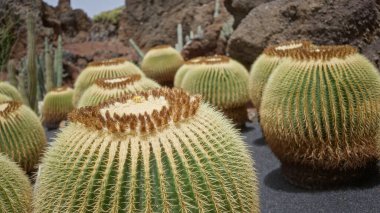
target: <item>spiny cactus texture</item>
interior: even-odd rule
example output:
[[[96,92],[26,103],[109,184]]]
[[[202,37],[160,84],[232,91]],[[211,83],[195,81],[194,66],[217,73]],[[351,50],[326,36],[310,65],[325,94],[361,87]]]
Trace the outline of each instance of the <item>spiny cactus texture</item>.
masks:
[[[180,87],[193,94],[201,94],[205,100],[220,109],[239,126],[243,126],[247,118],[246,104],[249,100],[248,93],[248,71],[238,62],[226,56],[212,56],[208,57],[202,57],[189,62],[191,67],[186,70],[184,75],[182,71],[178,74],[183,75]]]
[[[1,94],[0,95],[0,103],[2,103],[7,101],[11,101],[13,100],[9,97],[5,95]]]
[[[380,152],[377,146],[376,135],[379,129],[380,109],[380,77],[375,67],[363,56],[358,53],[356,49],[350,46],[325,46],[316,48],[294,50],[273,72],[268,81],[263,97],[261,108],[261,121],[266,140],[274,153],[281,161],[284,174],[292,183],[307,187],[323,187],[332,184],[340,184],[369,174],[371,169],[375,167]]]
[[[182,83],[182,81],[187,71],[190,70],[195,64],[195,66],[203,60],[202,57],[196,57],[198,58],[194,58],[187,61],[179,68],[175,76],[174,81],[174,87],[180,88]]]
[[[94,106],[104,102],[109,99],[114,98],[120,97],[127,94],[131,93],[135,93],[161,87],[160,85],[154,81],[148,78],[143,78],[138,74],[135,75],[115,78],[100,79],[96,80],[95,84],[94,84],[85,91],[78,103],[78,107],[90,106]]]
[[[36,27],[35,18],[31,12],[29,12],[27,18],[27,23],[26,21],[27,29],[27,62],[26,67],[27,65],[28,79],[28,89],[27,96],[29,105],[35,112],[39,111],[37,109],[37,102],[38,104],[37,95],[37,80],[38,82],[37,73],[37,67],[36,60],[37,62],[36,53]]]
[[[296,49],[303,48],[307,48],[311,46],[311,42],[307,41],[291,41],[289,42],[285,42],[278,45],[272,46],[267,47],[259,57],[255,61],[251,67],[249,79],[249,95],[252,101],[258,112],[259,112],[263,92],[266,84],[272,72],[280,63],[283,58],[287,57],[289,51]]]
[[[18,165],[10,160],[6,157],[0,154],[0,196],[0,212],[7,213],[28,213],[32,212],[32,187],[27,177],[24,172],[20,169]]]
[[[40,175],[37,180],[36,196],[34,202],[36,212],[205,212],[259,212],[257,182],[250,154],[239,133],[223,115],[207,105],[202,103],[199,96],[190,96],[182,90],[163,88],[140,93],[136,95],[128,95],[97,106],[79,108],[69,115],[70,123],[62,131],[44,157]]]
[[[61,87],[55,89],[48,93],[46,95],[43,102],[42,113],[42,121],[43,125],[49,129],[53,129],[58,128],[61,121],[66,120],[68,113],[72,111],[74,108],[72,101],[73,95],[73,89],[66,87]]]
[[[16,101],[22,102],[22,100],[23,100],[21,95],[18,91],[17,89],[7,82],[0,82],[0,94],[7,96],[13,100]]]
[[[92,62],[81,72],[76,81],[74,91],[73,102],[76,107],[80,98],[85,90],[94,83],[97,79],[104,78],[109,78],[126,76],[130,75],[139,74],[145,77],[144,73],[136,65],[124,58],[116,58],[97,62]]]
[[[145,74],[150,78],[154,79],[159,83],[163,85],[167,85],[171,86],[173,84],[173,80],[176,73],[179,68],[184,62],[184,61],[180,53],[175,49],[168,45],[161,45],[153,48],[148,51],[144,57],[141,63],[141,67]]]
[[[0,104],[0,152],[5,154],[16,162],[27,172],[32,172],[38,162],[40,156],[44,150],[46,143],[46,139],[44,130],[37,116],[30,108],[23,105],[21,103],[12,101],[13,102],[5,102]]]

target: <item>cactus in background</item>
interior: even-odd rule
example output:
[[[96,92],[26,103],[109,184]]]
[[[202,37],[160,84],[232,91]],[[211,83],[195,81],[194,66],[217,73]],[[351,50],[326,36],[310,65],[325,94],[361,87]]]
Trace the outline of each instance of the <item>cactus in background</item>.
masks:
[[[8,101],[12,101],[12,99],[10,97],[0,93],[0,103],[7,102]]]
[[[183,35],[182,24],[178,24],[177,27],[177,44],[175,45],[175,49],[179,52],[181,52],[183,48],[184,45],[183,40]]]
[[[94,83],[97,79],[104,78],[108,78],[126,76],[130,75],[139,74],[145,77],[144,73],[136,65],[129,61],[125,58],[115,58],[113,59],[100,61],[98,62],[93,62],[89,63],[87,67],[82,71],[75,82],[75,86],[73,100],[74,106],[77,105],[80,98],[85,90]]]
[[[215,18],[219,16],[220,14],[220,1],[219,0],[215,0],[214,14],[213,17]]]
[[[291,51],[295,49],[304,48],[308,48],[313,44],[308,41],[288,41],[290,42],[285,42],[278,45],[270,46],[264,49],[263,53],[257,58],[251,67],[249,79],[249,95],[251,100],[256,108],[259,113],[260,111],[260,105],[262,97],[263,92],[267,82],[272,72],[288,54]]]
[[[63,74],[63,66],[62,62],[63,56],[62,43],[62,39],[61,35],[59,35],[57,44],[57,48],[55,52],[54,61],[54,69],[56,78],[55,80],[56,84],[55,82],[56,87],[60,87],[62,86]]]
[[[78,104],[78,107],[90,106],[94,106],[102,103],[109,99],[113,98],[117,98],[127,94],[132,94],[143,91],[160,87],[160,85],[154,81],[148,78],[141,78],[141,75],[138,74],[134,75],[115,78],[105,78],[96,80],[95,84],[94,84],[87,89],[82,96]]]
[[[42,100],[45,94],[45,86],[44,71],[45,69],[44,64],[45,66],[44,57],[42,54],[38,56],[37,65],[38,82],[37,87],[37,99],[38,101]]]
[[[73,90],[68,87],[61,87],[53,90],[47,93],[45,97],[43,102],[43,106],[41,111],[42,121],[43,125],[50,129],[54,129],[58,128],[61,121],[66,120],[67,114],[73,110],[74,108],[72,101],[73,94]]]
[[[9,83],[13,86],[17,88],[18,84],[16,76],[15,61],[13,60],[9,60],[7,66],[7,73],[8,71],[7,78]]]
[[[54,79],[54,72],[52,54],[53,51],[51,45],[49,45],[48,40],[49,39],[45,38],[44,46],[45,66],[45,80],[46,78],[45,84],[45,88],[47,92],[51,91],[52,89],[56,87]]]
[[[132,38],[130,39],[129,40],[130,45],[134,48],[141,60],[142,59],[143,59],[145,55],[143,52],[134,41]]]
[[[36,112],[37,112],[37,75],[36,56],[36,52],[35,23],[35,19],[32,13],[30,12],[29,11],[27,18],[27,59],[28,81],[28,92],[27,94],[29,106]]]
[[[205,100],[223,111],[238,127],[242,127],[248,119],[247,115],[246,104],[249,100],[248,93],[248,71],[238,62],[226,56],[211,56],[209,57],[201,57],[193,61],[189,62],[193,65],[185,71],[177,74],[183,75],[180,87],[193,94],[201,94]]]
[[[39,162],[39,158],[45,149],[46,141],[45,132],[36,114],[29,108],[19,102],[5,102],[0,105],[0,125],[7,128],[0,128],[0,135],[1,141],[0,152],[5,154],[16,162],[27,172],[31,172],[35,169],[35,165]]]
[[[201,103],[200,96],[190,96],[182,90],[163,88],[126,96],[97,106],[80,108],[69,115],[70,123],[62,131],[44,157],[40,175],[37,180],[36,194],[34,202],[35,212],[144,212],[259,212],[259,205],[257,183],[253,161],[246,146],[239,133],[225,117],[208,105]]]
[[[7,82],[0,82],[0,94],[7,96],[13,100],[16,101],[22,102],[23,100],[22,96],[21,95],[16,88]]]
[[[1,194],[0,199],[0,211],[6,213],[28,213],[32,212],[32,187],[25,173],[21,170],[17,164],[13,162],[4,155],[0,154],[0,170],[1,168],[0,177],[0,190]]]
[[[161,45],[150,49],[145,56],[141,63],[141,67],[143,71],[147,76],[147,77],[151,78],[155,80],[162,85],[172,86],[175,74],[179,68],[184,62],[184,61],[180,53],[175,49],[168,45]]]
[[[335,186],[359,179],[371,174],[371,171],[375,170],[380,151],[378,146],[377,135],[379,131],[380,107],[380,77],[376,68],[363,56],[358,53],[356,48],[349,46],[322,46],[318,47],[297,49],[291,52],[273,72],[268,81],[263,96],[261,107],[261,118],[262,128],[269,146],[282,163],[282,172],[291,183],[309,188],[325,187],[331,185]]]
[[[27,92],[26,93],[28,79],[27,77],[28,75],[26,66],[26,62],[24,58],[22,61],[21,59],[21,67],[22,67],[20,72],[18,76],[18,91],[19,91],[21,95],[22,101],[24,104],[29,106],[29,102]]]

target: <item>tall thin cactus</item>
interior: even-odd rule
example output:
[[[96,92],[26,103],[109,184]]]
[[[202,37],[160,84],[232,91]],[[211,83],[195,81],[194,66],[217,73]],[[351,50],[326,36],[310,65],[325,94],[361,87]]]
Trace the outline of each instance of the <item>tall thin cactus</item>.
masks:
[[[59,35],[57,44],[57,48],[55,52],[54,65],[55,74],[56,78],[56,85],[57,87],[61,87],[62,85],[63,71],[62,60],[63,56],[62,43],[62,39],[61,35]]]
[[[49,39],[45,38],[45,42],[44,44],[45,48],[44,49],[45,59],[44,63],[45,61],[45,88],[47,92],[51,91],[55,86],[54,77],[54,72],[52,54],[52,50],[53,52],[51,45],[49,45],[48,40]]]
[[[27,18],[27,68],[29,80],[28,81],[28,97],[29,103],[31,108],[35,111],[37,110],[37,76],[36,55],[36,49],[35,24],[35,20],[33,14],[29,11]]]
[[[134,48],[138,55],[139,55],[140,59],[143,59],[145,55],[141,49],[139,47],[134,41],[133,39],[129,39],[129,41],[130,45]]]
[[[178,24],[177,27],[177,43],[175,47],[176,47],[176,50],[180,52],[181,51],[182,51],[184,45],[183,40],[183,33],[182,24]]]
[[[16,77],[15,61],[12,59],[13,60],[9,60],[7,66],[7,72],[8,70],[7,78],[8,82],[12,85],[17,88],[17,84],[18,84]]]

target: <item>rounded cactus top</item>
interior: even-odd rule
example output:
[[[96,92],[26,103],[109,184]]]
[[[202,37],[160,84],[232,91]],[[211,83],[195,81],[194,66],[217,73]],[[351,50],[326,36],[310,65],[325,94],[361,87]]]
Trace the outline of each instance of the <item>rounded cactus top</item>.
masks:
[[[248,93],[248,72],[245,67],[238,62],[226,56],[217,55],[213,56],[201,57],[187,63],[194,64],[182,73],[177,73],[183,75],[180,87],[193,94],[201,94],[206,101],[214,105],[224,109],[239,107],[245,104],[249,100]]]
[[[10,98],[15,101],[19,101],[22,102],[22,97],[21,95],[16,88],[7,82],[0,82],[0,94],[8,96]]]
[[[161,45],[152,48],[147,52],[143,59],[141,63],[141,67],[145,74],[149,77],[161,83],[167,82],[172,80],[173,82],[174,76],[178,69],[184,62],[183,58],[179,52],[175,49],[168,45]]]
[[[119,77],[117,78],[105,78],[96,80],[95,84],[100,87],[104,89],[108,89],[123,88],[129,85],[133,84],[138,81],[141,80],[141,75],[137,74],[135,74],[135,75]]]
[[[63,87],[58,87],[53,89],[52,91],[51,89],[51,93],[58,93],[69,92],[73,91],[73,89],[67,86],[61,86]]]
[[[334,46],[317,46],[309,48],[305,48],[295,49],[293,51],[289,51],[288,56],[292,59],[298,60],[299,61],[306,60],[311,61],[309,60],[316,61],[329,61],[335,59],[345,59],[346,57],[358,54],[358,50],[354,47],[349,45],[336,45]]]
[[[143,133],[154,132],[157,128],[161,128],[170,123],[175,123],[183,119],[185,119],[195,114],[198,109],[201,100],[200,96],[191,96],[182,90],[178,89],[171,90],[167,88],[162,88],[139,93],[140,95],[130,94],[124,96],[96,106],[79,108],[73,111],[69,116],[70,121],[82,124],[89,128],[100,130],[104,130],[112,132]]]
[[[9,101],[13,100],[9,97],[5,95],[1,94],[0,95],[0,103],[8,101]]]
[[[18,109],[19,109],[22,104],[19,102],[12,101],[8,101],[6,102],[0,103],[0,118],[5,118],[9,116],[10,114]]]
[[[289,53],[295,50],[303,49],[304,48],[308,48],[312,47],[312,43],[310,41],[304,40],[300,40],[298,41],[289,41],[281,43],[277,45],[271,45],[264,49],[263,54],[269,56],[285,57],[288,56]]]

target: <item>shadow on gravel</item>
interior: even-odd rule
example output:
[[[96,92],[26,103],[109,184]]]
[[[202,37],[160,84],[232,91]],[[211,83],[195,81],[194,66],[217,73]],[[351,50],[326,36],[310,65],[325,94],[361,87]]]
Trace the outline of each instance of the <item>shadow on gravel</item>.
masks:
[[[264,137],[260,137],[262,138],[259,138],[253,141],[253,144],[257,146],[263,146],[267,145],[265,141]]]

